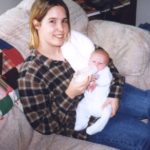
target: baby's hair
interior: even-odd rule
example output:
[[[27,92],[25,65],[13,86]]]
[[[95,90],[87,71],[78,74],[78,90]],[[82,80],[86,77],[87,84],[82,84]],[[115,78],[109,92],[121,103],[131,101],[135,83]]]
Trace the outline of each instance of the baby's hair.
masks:
[[[95,51],[105,51],[107,53],[105,49],[99,46],[97,46],[96,48],[95,46]]]

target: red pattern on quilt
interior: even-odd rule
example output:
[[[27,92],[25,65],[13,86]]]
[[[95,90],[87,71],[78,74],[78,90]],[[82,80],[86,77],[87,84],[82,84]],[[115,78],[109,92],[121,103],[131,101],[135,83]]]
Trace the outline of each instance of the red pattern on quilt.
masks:
[[[9,60],[11,60],[14,65],[16,66],[20,64],[24,61],[24,59],[20,53],[14,48],[10,48],[12,49],[3,49],[3,53],[7,56]]]

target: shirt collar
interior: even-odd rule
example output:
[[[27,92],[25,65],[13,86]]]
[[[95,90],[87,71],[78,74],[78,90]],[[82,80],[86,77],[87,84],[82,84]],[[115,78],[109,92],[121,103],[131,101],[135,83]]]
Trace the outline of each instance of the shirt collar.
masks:
[[[63,61],[59,61],[50,59],[47,57],[43,55],[39,52],[37,50],[33,49],[31,55],[38,58],[39,61],[43,64],[49,67],[50,67],[50,65],[54,64],[58,65],[56,64],[61,64],[65,62]]]

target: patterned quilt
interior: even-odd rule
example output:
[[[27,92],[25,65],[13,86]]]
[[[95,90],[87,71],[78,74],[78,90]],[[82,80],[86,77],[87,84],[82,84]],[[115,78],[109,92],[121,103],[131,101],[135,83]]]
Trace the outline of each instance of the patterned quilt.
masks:
[[[24,60],[23,58],[16,48],[15,48],[6,42],[4,40],[0,39],[0,117],[4,116],[12,107],[13,106],[13,102],[17,100],[18,98],[16,94],[17,85],[18,73],[18,69],[17,69],[19,66]]]

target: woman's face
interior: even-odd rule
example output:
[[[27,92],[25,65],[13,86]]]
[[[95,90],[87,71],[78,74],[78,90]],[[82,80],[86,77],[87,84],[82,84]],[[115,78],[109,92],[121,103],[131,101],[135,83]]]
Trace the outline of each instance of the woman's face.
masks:
[[[37,29],[39,37],[40,44],[38,45],[42,47],[43,45],[46,46],[46,45],[50,48],[54,48],[62,46],[67,37],[69,30],[68,19],[66,15],[65,9],[63,7],[59,6],[55,6],[51,8],[50,8],[46,15],[45,16],[42,20],[41,22],[34,21],[38,23],[36,25],[36,23],[34,24],[36,29]]]

